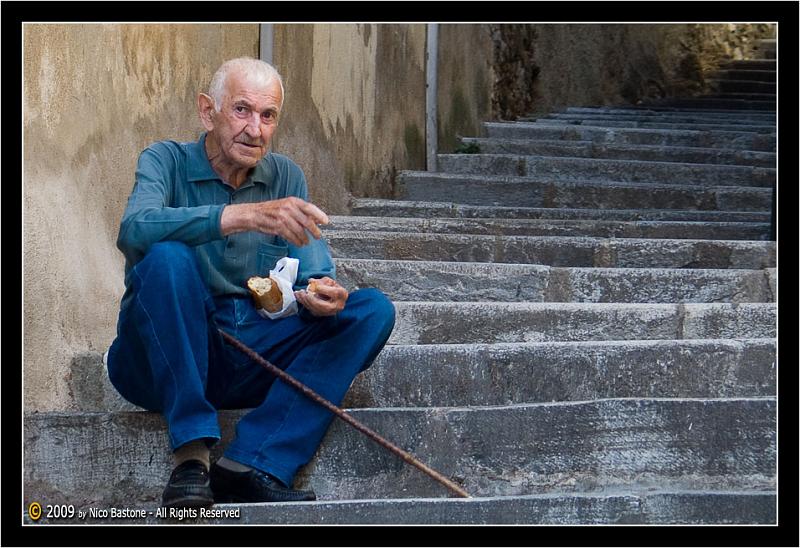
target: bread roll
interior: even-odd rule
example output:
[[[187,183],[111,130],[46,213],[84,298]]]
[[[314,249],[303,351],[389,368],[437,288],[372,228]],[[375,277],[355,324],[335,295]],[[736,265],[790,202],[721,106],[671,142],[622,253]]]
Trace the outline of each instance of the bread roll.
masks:
[[[283,299],[281,290],[277,282],[269,277],[263,278],[254,276],[248,279],[247,286],[253,297],[257,307],[265,310],[270,313],[279,312],[283,306]]]
[[[317,291],[317,284],[320,283],[316,280],[311,280],[308,285],[307,287],[307,291],[309,292],[316,293]]]

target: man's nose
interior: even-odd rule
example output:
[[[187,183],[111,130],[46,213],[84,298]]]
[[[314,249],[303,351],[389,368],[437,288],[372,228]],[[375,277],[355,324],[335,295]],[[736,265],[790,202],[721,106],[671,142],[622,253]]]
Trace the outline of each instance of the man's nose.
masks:
[[[254,113],[254,115],[249,118],[245,127],[245,130],[248,136],[255,137],[261,137],[261,122],[259,113]]]

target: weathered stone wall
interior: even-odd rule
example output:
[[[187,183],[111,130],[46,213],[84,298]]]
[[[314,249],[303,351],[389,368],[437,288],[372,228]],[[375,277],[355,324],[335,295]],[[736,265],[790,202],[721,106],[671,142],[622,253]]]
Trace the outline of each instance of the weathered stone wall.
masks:
[[[274,150],[289,155],[305,170],[312,200],[329,213],[344,213],[350,196],[392,196],[396,169],[425,169],[425,46],[426,34],[425,25],[321,24],[317,25],[276,25],[273,62],[284,78],[286,92],[283,119],[274,139]]]
[[[438,90],[438,149],[442,152],[451,152],[459,146],[459,136],[483,136],[483,122],[492,118],[492,106],[493,56],[491,31],[488,25],[442,24],[439,29]]]
[[[568,106],[591,106],[633,104],[645,99],[702,93],[704,89],[704,75],[715,68],[721,60],[749,58],[757,38],[772,37],[773,26],[761,24],[538,24],[534,25],[490,25],[494,48],[494,64],[493,114],[496,119],[510,119],[529,114],[542,114]]]
[[[302,166],[308,179],[312,200],[329,213],[345,213],[350,196],[389,197],[394,196],[396,172],[403,169],[424,170],[426,165],[425,78],[426,25],[320,25],[276,25],[273,61],[284,78],[287,94],[282,122],[274,141],[274,150],[287,154]],[[483,122],[491,118],[492,66],[492,46],[490,30],[486,25],[443,25],[439,30],[438,127],[439,131],[438,146],[440,151],[451,151],[459,145],[458,137],[481,135]]]
[[[123,292],[124,259],[115,245],[120,219],[132,186],[137,154],[150,143],[159,139],[195,140],[202,130],[196,112],[196,94],[206,89],[214,70],[227,58],[259,55],[259,25],[27,25],[24,35],[24,92],[26,112],[24,124],[24,408],[46,410],[74,408],[77,398],[87,398],[80,377],[90,356],[102,353],[114,338],[119,300]],[[277,25],[273,61],[284,77],[287,93],[284,114],[272,148],[293,158],[306,171],[312,200],[331,213],[345,212],[350,194],[391,196],[396,169],[425,169],[424,25]]]
[[[103,25],[79,24],[75,25],[26,25],[23,30],[24,72],[23,182],[24,322],[24,407],[31,410],[67,409],[73,404],[72,360],[85,351],[103,352],[114,338],[119,301],[123,291],[124,259],[115,245],[120,219],[132,186],[137,156],[146,145],[160,139],[195,140],[202,129],[195,110],[196,92],[206,88],[214,70],[228,57],[258,54],[258,25]]]

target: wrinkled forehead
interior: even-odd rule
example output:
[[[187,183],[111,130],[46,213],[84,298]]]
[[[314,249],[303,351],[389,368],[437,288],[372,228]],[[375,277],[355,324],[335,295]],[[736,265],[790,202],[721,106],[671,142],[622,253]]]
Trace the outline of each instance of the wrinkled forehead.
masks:
[[[244,71],[232,71],[228,76],[225,87],[226,91],[226,95],[228,99],[241,96],[257,96],[268,97],[282,103],[282,95],[280,83],[276,77]]]

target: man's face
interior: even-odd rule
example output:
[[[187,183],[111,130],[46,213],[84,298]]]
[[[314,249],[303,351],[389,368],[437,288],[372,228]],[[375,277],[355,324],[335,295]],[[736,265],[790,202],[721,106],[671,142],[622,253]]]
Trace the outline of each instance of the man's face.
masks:
[[[239,73],[233,73],[228,76],[226,92],[220,112],[212,112],[213,129],[209,131],[208,137],[215,140],[222,156],[221,161],[240,168],[253,168],[267,154],[273,134],[277,126],[278,116],[282,100],[280,85],[276,78],[265,85],[251,84],[246,77]]]

